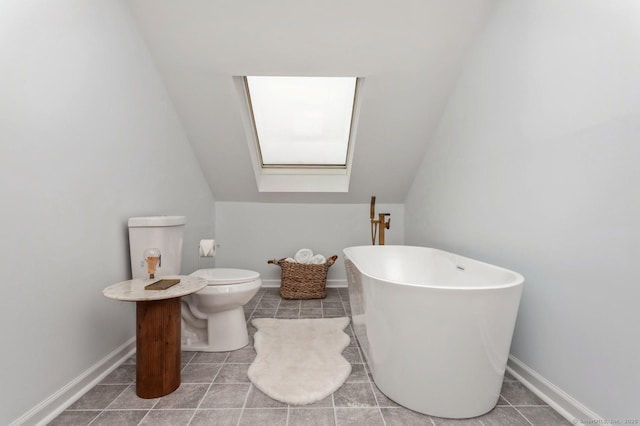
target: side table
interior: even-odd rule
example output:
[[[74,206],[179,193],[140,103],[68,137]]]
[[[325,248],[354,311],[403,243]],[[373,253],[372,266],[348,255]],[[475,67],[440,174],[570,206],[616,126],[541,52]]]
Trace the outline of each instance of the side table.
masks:
[[[181,297],[198,291],[207,286],[206,279],[189,276],[166,276],[155,279],[135,279],[116,283],[104,289],[103,293],[105,297],[116,300],[136,302],[136,394],[142,398],[157,398],[171,393],[180,386],[181,319]],[[171,279],[180,278],[180,282],[165,290],[146,290],[145,286],[161,279]]]

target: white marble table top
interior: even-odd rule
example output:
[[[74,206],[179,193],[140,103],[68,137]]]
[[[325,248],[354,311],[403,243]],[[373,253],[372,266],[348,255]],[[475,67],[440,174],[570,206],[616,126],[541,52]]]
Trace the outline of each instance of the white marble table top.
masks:
[[[191,276],[173,275],[169,276],[164,276],[153,279],[135,279],[121,282],[111,285],[103,290],[103,295],[108,298],[123,301],[147,301],[168,299],[172,298],[179,297],[193,293],[207,286],[207,282],[204,278],[200,278]],[[165,290],[145,290],[145,286],[162,279],[171,279],[173,278],[181,279],[179,283]]]

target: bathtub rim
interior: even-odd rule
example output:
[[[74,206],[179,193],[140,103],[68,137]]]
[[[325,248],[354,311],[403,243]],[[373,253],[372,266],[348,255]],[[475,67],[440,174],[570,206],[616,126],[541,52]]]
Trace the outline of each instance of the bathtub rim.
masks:
[[[447,291],[477,291],[496,290],[522,286],[525,280],[523,275],[512,270],[485,262],[436,248],[423,246],[407,245],[386,245],[382,246],[370,245],[360,245],[343,248],[343,252],[344,260],[349,260],[357,267],[359,272],[366,276],[379,281],[391,284],[425,289]],[[453,287],[449,285],[427,284],[418,284],[390,279],[368,273],[361,269],[347,251],[351,249],[364,248],[375,247],[402,247],[423,250],[429,250],[448,255],[454,256],[458,259],[474,262],[478,264],[502,271],[513,275],[514,279],[508,283],[495,285],[469,286],[459,286]]]

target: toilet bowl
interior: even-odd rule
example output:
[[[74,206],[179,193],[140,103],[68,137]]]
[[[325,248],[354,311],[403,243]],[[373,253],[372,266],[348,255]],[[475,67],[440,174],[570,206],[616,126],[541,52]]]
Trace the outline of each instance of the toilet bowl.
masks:
[[[249,341],[243,307],[258,291],[261,285],[260,273],[248,270],[224,268],[199,269],[189,275],[205,278],[208,284],[204,289],[182,298],[182,350],[189,351],[221,352],[239,349],[247,345]]]

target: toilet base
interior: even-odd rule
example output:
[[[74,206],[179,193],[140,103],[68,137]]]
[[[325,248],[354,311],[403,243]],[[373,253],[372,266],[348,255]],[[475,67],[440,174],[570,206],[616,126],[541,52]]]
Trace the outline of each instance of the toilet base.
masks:
[[[244,347],[248,345],[249,339],[243,307],[241,306],[226,311],[210,314],[206,322],[206,328],[199,328],[183,321],[183,336],[181,350],[186,351],[223,352],[236,350]]]

